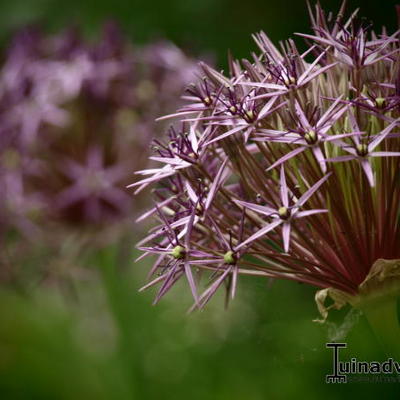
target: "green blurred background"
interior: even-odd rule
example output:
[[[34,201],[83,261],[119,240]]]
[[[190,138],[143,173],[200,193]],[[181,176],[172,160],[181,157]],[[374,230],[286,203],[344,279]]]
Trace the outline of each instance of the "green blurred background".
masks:
[[[208,51],[217,56],[219,64],[224,65],[228,48],[236,58],[248,57],[250,51],[256,50],[251,38],[252,33],[264,29],[274,42],[288,38],[294,32],[305,32],[308,28],[308,14],[305,0],[250,0],[246,1],[234,0],[151,0],[71,0],[67,1],[49,0],[17,0],[9,1],[1,0],[0,5],[0,16],[1,38],[3,42],[9,33],[15,28],[29,22],[40,22],[51,31],[56,31],[65,26],[77,22],[89,35],[96,35],[105,19],[113,18],[118,21],[129,36],[139,43],[162,37],[167,38],[194,54]],[[395,6],[399,0],[348,0],[348,9],[352,10],[361,6],[360,16],[365,17],[367,21],[373,21],[376,28],[386,25],[393,32],[397,25]],[[319,1],[326,10],[337,11],[342,0],[323,0]]]
[[[277,399],[300,398],[316,399],[357,398],[375,398],[385,392],[385,398],[397,398],[400,384],[349,383],[345,385],[326,385],[324,376],[331,371],[331,352],[324,348],[329,337],[341,340],[350,327],[347,337],[348,349],[343,352],[343,358],[357,357],[368,360],[385,359],[363,317],[344,310],[332,316],[332,322],[324,326],[311,322],[317,316],[313,288],[289,282],[246,279],[240,281],[238,297],[226,312],[222,298],[216,298],[205,311],[187,315],[186,310],[190,302],[187,288],[178,287],[159,305],[151,307],[153,292],[138,293],[148,267],[144,262],[134,264],[134,241],[141,235],[137,226],[137,232],[118,248],[110,247],[81,261],[98,279],[85,281],[71,280],[65,288],[32,289],[29,293],[3,288],[0,292],[0,399],[6,399],[213,399]],[[111,1],[2,0],[0,4],[0,42],[4,46],[13,32],[26,23],[39,22],[51,33],[73,23],[81,27],[88,36],[96,37],[103,22],[111,18],[116,20],[131,39],[140,44],[162,37],[169,38],[191,55],[210,54],[215,56],[216,64],[224,68],[228,48],[236,58],[247,57],[254,48],[250,34],[264,29],[274,41],[285,39],[294,31],[308,32],[308,16],[304,1],[235,0]],[[361,15],[373,20],[377,29],[384,23],[392,32],[396,29],[395,0],[373,1],[349,1],[349,9],[361,6]],[[340,1],[321,1],[324,8],[337,11]]]

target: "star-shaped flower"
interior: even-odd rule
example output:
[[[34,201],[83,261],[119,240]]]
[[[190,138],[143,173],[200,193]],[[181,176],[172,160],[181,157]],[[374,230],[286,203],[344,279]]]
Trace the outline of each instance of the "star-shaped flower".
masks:
[[[281,206],[277,209],[270,206],[264,206],[237,200],[236,203],[248,209],[272,218],[272,222],[270,222],[244,241],[239,244],[235,249],[236,251],[263,236],[280,225],[282,225],[282,234],[284,246],[284,250],[287,254],[289,250],[290,241],[291,225],[294,220],[319,213],[324,213],[329,210],[323,209],[319,209],[300,211],[298,211],[329,177],[330,173],[326,175],[305,192],[302,196],[291,205],[289,199],[289,189],[287,185],[283,166],[282,165],[280,175],[280,194]]]
[[[356,136],[353,136],[354,146],[351,146],[343,142],[335,143],[345,151],[350,154],[331,158],[326,160],[332,162],[340,162],[354,160],[359,161],[371,187],[375,187],[375,183],[373,169],[370,161],[370,157],[387,157],[400,156],[400,152],[386,151],[373,151],[388,135],[391,132],[395,125],[399,124],[399,120],[395,120],[384,129],[380,133],[365,140],[363,140]],[[352,118],[353,124],[356,125],[354,118]]]
[[[82,164],[70,159],[65,160],[63,172],[71,181],[71,185],[58,194],[55,200],[55,204],[60,209],[64,209],[79,204],[83,206],[83,216],[91,221],[100,222],[104,217],[109,216],[109,210],[107,206],[111,206],[115,211],[124,211],[130,205],[130,198],[119,184],[126,175],[123,165],[118,165],[106,166],[104,163],[103,154],[99,148],[91,148],[88,153],[86,163]]]

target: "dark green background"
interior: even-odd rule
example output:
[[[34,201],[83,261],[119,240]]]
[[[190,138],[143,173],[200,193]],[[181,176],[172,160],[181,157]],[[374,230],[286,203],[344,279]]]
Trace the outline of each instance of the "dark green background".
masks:
[[[51,31],[72,23],[78,23],[88,34],[95,34],[105,19],[113,18],[119,22],[127,34],[138,42],[144,42],[155,38],[166,37],[190,51],[199,53],[209,51],[217,55],[220,63],[224,63],[228,48],[238,58],[247,57],[254,48],[251,38],[252,33],[263,30],[275,41],[284,40],[294,32],[304,32],[308,30],[308,13],[305,0],[249,0],[245,1],[235,0],[111,0],[71,0],[67,1],[47,0],[1,0],[0,5],[0,17],[1,37],[4,39],[10,31],[27,22],[39,21]],[[398,0],[384,0],[378,1],[364,0],[348,0],[349,11],[361,6],[360,16],[365,17],[368,21],[373,20],[377,28],[384,24],[393,31],[398,26],[394,7]],[[339,9],[341,0],[324,0],[320,3],[328,10],[335,11]]]
[[[278,281],[269,286],[265,280],[241,279],[237,298],[228,311],[224,310],[222,298],[215,299],[206,311],[189,316],[184,313],[190,302],[187,288],[179,287],[159,306],[151,307],[152,292],[138,294],[137,290],[144,280],[147,264],[133,265],[133,241],[126,265],[115,259],[111,248],[84,261],[97,277],[93,282],[73,282],[73,298],[66,297],[53,288],[33,290],[22,295],[8,289],[0,290],[0,399],[75,399],[161,399],[228,400],[374,398],[397,398],[399,385],[366,383],[341,385],[325,385],[325,376],[331,369],[331,352],[325,349],[330,325],[323,327],[311,321],[318,316],[314,300],[315,289],[294,283]],[[111,18],[117,20],[131,39],[139,43],[163,37],[169,38],[193,55],[212,53],[222,68],[229,48],[236,58],[247,57],[254,48],[250,34],[264,29],[274,41],[285,39],[295,31],[309,32],[307,10],[303,1],[232,0],[114,1],[93,1],[10,0],[0,2],[0,39],[3,46],[16,29],[26,23],[41,23],[50,33],[76,22],[89,36],[95,37],[104,21]],[[349,349],[342,356],[369,360],[384,358],[364,319],[360,317],[346,339]],[[374,20],[376,28],[385,23],[393,32],[397,24],[394,9],[395,1],[359,1],[349,1],[350,7],[362,6],[361,15]],[[333,319],[339,327],[349,310],[334,313]],[[325,8],[338,9],[340,1],[321,1]]]

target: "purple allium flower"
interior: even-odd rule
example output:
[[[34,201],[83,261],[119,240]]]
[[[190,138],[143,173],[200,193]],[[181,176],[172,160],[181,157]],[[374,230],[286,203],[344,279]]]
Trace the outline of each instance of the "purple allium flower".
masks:
[[[0,229],[4,234],[12,228],[25,233],[27,237],[36,237],[33,233],[54,220],[61,226],[72,225],[81,227],[121,221],[132,213],[132,201],[125,188],[132,170],[146,167],[151,141],[161,133],[163,127],[152,123],[157,117],[173,110],[180,104],[179,95],[193,77],[197,67],[180,49],[167,42],[158,42],[139,48],[129,43],[114,23],[107,24],[99,41],[92,43],[84,40],[75,28],[55,36],[45,35],[37,28],[24,28],[12,40],[0,70],[0,182],[3,192],[0,202]],[[41,218],[32,221],[33,210],[40,211]],[[136,208],[140,208],[139,198],[135,203]]]
[[[108,167],[104,165],[103,152],[97,148],[90,148],[88,152],[86,162],[82,164],[70,159],[65,159],[63,171],[70,180],[71,184],[63,190],[55,197],[54,201],[57,206],[62,209],[77,206],[89,220],[99,223],[106,222],[107,214],[113,211],[116,212],[125,213],[130,203],[128,195],[117,185],[126,175],[126,170],[123,164],[112,165]]]
[[[233,298],[241,274],[288,279],[311,284],[330,293],[341,293],[346,299],[355,298],[362,293],[361,285],[374,274],[380,259],[400,260],[400,227],[399,222],[400,190],[400,149],[399,134],[400,54],[399,31],[390,36],[384,28],[380,34],[359,23],[355,12],[345,20],[344,3],[337,17],[327,16],[319,5],[310,10],[313,34],[300,34],[310,45],[302,55],[291,38],[276,47],[263,32],[254,37],[261,52],[250,61],[229,61],[230,70],[227,75],[202,63],[203,78],[188,88],[187,105],[161,119],[176,118],[181,120],[181,129],[170,129],[167,140],[155,142],[153,159],[162,165],[136,172],[143,177],[131,185],[138,192],[152,185],[156,205],[142,217],[154,216],[159,222],[138,245],[144,252],[143,256],[158,254],[150,274],[153,278],[147,286],[161,285],[156,300],[160,299],[181,276],[186,276],[195,300],[194,308],[203,307],[223,283]],[[400,275],[389,262],[383,275],[394,277],[400,289]]]

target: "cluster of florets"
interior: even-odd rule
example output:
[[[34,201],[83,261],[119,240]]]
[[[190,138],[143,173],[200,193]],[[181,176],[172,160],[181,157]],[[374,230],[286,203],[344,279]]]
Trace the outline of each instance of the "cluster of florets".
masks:
[[[202,308],[220,286],[225,286],[229,297],[234,297],[239,274],[297,280],[322,288],[332,287],[354,295],[376,259],[400,259],[400,229],[398,215],[400,200],[399,172],[400,168],[399,126],[400,106],[400,50],[398,34],[375,33],[357,19],[355,13],[345,20],[343,6],[336,18],[317,7],[310,11],[313,34],[300,34],[310,47],[302,54],[291,39],[276,48],[263,32],[254,36],[261,53],[241,62],[229,60],[230,73],[226,75],[203,64],[204,78],[188,89],[187,105],[166,118],[180,118],[181,129],[170,129],[168,142],[155,142],[152,160],[162,163],[161,167],[136,172],[144,177],[133,185],[138,192],[153,183],[156,205],[142,217],[154,216],[160,223],[137,245],[145,254],[158,256],[149,276],[155,276],[145,288],[159,284],[156,302],[182,277],[186,277],[195,301],[194,307]],[[200,290],[202,278],[206,284],[204,290]]]
[[[0,202],[0,237],[15,230],[34,240],[39,230],[52,221],[59,221],[59,225],[74,224],[89,226],[95,224],[106,224],[129,216],[132,209],[132,200],[125,188],[132,170],[145,166],[152,139],[160,133],[162,127],[152,124],[157,115],[174,110],[179,104],[178,95],[193,77],[197,65],[170,43],[161,42],[139,47],[132,46],[113,23],[106,26],[100,40],[93,43],[84,40],[74,28],[57,36],[45,35],[35,28],[24,29],[13,38],[0,69],[0,184],[2,191]]]

